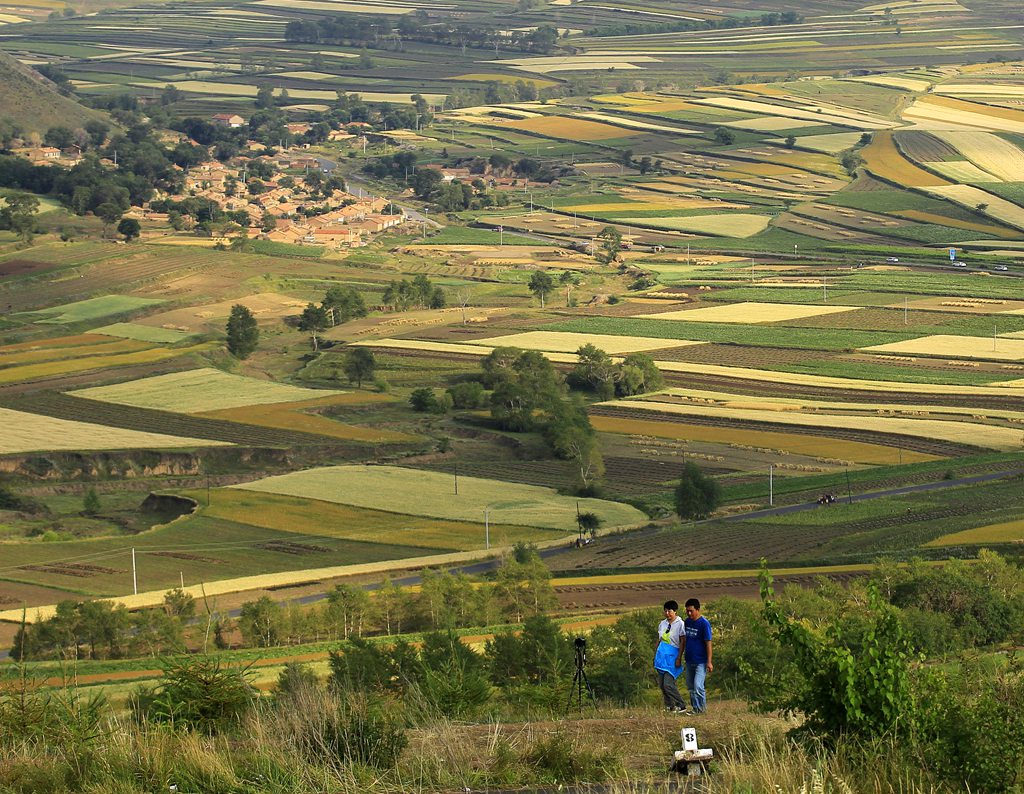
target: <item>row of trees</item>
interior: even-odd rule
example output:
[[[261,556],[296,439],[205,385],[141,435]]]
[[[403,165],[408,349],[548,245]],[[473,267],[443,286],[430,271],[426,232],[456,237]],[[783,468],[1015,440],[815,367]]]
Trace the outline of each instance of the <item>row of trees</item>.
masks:
[[[521,545],[504,561],[490,581],[433,569],[423,570],[418,593],[387,580],[374,594],[356,586],[337,585],[320,605],[280,604],[265,596],[243,604],[236,620],[208,610],[206,618],[197,620],[195,599],[180,590],[169,591],[161,608],[131,612],[108,601],[60,602],[52,618],[23,626],[16,635],[10,654],[17,660],[66,659],[103,659],[161,655],[182,652],[188,647],[226,646],[226,638],[236,627],[246,647],[268,647],[428,630],[444,630],[507,623],[518,623],[551,609],[555,602],[549,572],[531,547]]]
[[[454,46],[478,48],[497,48],[546,54],[557,46],[558,34],[555,28],[547,25],[523,30],[512,30],[475,23],[455,23],[430,19],[425,15],[414,14],[401,16],[396,20],[392,17],[340,14],[313,20],[294,20],[285,26],[286,41],[309,43],[336,43],[359,47],[382,48],[407,40]]]
[[[185,630],[196,614],[194,599],[179,589],[166,594],[161,608],[130,612],[124,606],[107,601],[63,601],[57,604],[55,614],[49,619],[22,626],[16,634],[10,651],[11,657],[18,660],[61,659],[67,660],[83,658],[96,659],[120,658],[136,656],[154,656],[185,651]]]
[[[652,23],[648,22],[631,22],[593,28],[587,34],[600,37],[689,31],[696,30],[731,29],[742,27],[787,25],[800,23],[804,18],[797,11],[790,11],[763,12],[759,17],[752,16],[746,17],[726,16],[713,19],[697,20],[688,19],[669,22]]]
[[[466,575],[428,569],[423,572],[420,590],[416,593],[388,580],[372,594],[364,589],[342,584],[331,590],[322,604],[311,607],[283,606],[266,597],[243,604],[237,624],[244,643],[250,647],[266,647],[322,641],[331,641],[382,634],[391,635],[414,631],[455,629],[504,623],[519,623],[531,616],[542,614],[555,605],[550,573],[532,550],[523,548],[506,560],[498,570],[493,581],[482,581]]]
[[[367,315],[368,311],[362,296],[355,288],[338,285],[334,285],[328,289],[320,303],[309,302],[298,319],[298,328],[309,333],[315,350],[319,350],[319,334],[331,327]]]

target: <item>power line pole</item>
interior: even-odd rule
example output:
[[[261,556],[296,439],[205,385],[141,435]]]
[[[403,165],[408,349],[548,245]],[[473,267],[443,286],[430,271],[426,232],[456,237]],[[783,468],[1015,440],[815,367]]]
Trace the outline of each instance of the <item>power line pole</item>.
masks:
[[[133,546],[131,550],[132,562],[133,590],[134,595],[138,594],[137,580],[136,557],[135,549]]]

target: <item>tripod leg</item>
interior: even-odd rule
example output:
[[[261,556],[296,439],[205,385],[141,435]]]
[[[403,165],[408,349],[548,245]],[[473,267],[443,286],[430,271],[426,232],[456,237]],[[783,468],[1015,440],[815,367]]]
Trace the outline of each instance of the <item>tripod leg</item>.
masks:
[[[567,713],[571,707],[574,694],[576,690],[580,674],[580,670],[578,668],[577,671],[570,686],[568,699],[566,704],[565,711]]]
[[[582,690],[585,683],[586,690],[590,697],[590,700],[596,709],[596,697],[590,683],[585,671],[581,669],[582,676],[580,684],[580,699],[582,705]]]

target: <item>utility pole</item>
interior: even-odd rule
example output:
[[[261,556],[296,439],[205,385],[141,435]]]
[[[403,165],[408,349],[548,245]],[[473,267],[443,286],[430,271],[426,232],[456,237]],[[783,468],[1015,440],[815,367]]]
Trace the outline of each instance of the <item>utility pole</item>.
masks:
[[[773,507],[774,501],[773,474],[773,464],[769,464],[769,505]]]
[[[458,496],[458,470],[457,459],[454,465],[454,495]]]
[[[133,546],[131,550],[132,562],[133,590],[134,595],[138,594],[137,580],[136,557],[135,549]]]

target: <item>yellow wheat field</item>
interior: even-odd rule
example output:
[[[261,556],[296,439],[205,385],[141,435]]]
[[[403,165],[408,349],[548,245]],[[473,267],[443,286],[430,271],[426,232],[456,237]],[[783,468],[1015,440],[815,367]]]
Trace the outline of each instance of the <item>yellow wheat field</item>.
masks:
[[[936,547],[958,545],[968,545],[990,543],[1015,543],[1024,542],[1024,520],[1016,520],[1014,521],[1006,522],[968,529],[942,536],[923,545],[927,546]]]
[[[844,126],[867,130],[886,129],[896,125],[886,120],[875,118],[853,111],[836,112],[840,109],[826,111],[823,107],[795,108],[750,100],[719,96],[695,100],[696,103],[709,105],[770,116],[777,116],[814,121],[821,124],[834,123]]]
[[[848,132],[846,133],[835,133],[820,135],[800,136],[797,140],[796,146],[816,152],[828,154],[837,154],[859,143],[861,132]]]
[[[961,152],[968,160],[979,168],[1005,181],[1024,181],[1024,151],[1008,141],[994,134],[985,132],[949,131],[937,131],[933,134],[945,141]]]
[[[152,409],[184,413],[194,413],[273,403],[288,403],[335,396],[344,393],[339,391],[316,390],[234,375],[210,368],[183,371],[107,386],[82,389],[71,393],[78,396],[101,401]]]
[[[850,378],[759,370],[751,368],[669,361],[656,361],[657,368],[667,372],[689,373],[741,378],[747,380],[802,385],[847,390],[862,390],[867,392],[888,391],[911,391],[923,394],[960,394],[966,396],[984,396],[1005,395],[1010,388],[1016,396],[1024,400],[1024,381],[1013,386],[1003,383],[984,386],[968,386],[955,384],[918,383],[910,385],[903,382]]]
[[[625,137],[638,134],[633,131],[603,123],[561,116],[546,116],[529,119],[511,121],[506,126],[511,128],[569,140],[592,141]]]
[[[578,118],[607,123],[618,126],[637,130],[666,132],[685,135],[697,134],[696,130],[678,127],[649,123],[601,113],[576,113],[573,118]]]
[[[725,407],[777,411],[822,411],[827,412],[885,414],[909,417],[943,417],[977,419],[982,418],[1024,423],[1024,413],[1013,410],[955,406],[943,406],[907,403],[859,402],[846,400],[832,401],[798,398],[772,397],[760,397],[708,390],[679,388],[669,388],[655,393],[706,404],[715,404]]]
[[[722,125],[747,130],[771,132],[819,125],[818,121],[790,118],[779,116],[764,116],[742,120],[722,122]]]
[[[946,186],[924,187],[926,191],[934,194],[970,209],[975,209],[992,218],[1019,229],[1024,229],[1024,208],[1007,200],[979,188],[968,185],[944,185]]]
[[[934,96],[930,94],[917,100],[902,112],[904,120],[924,122],[939,129],[959,129],[980,128],[986,130],[1024,133],[1024,113],[1004,108],[998,108],[960,101],[952,97]]]
[[[488,346],[473,344],[467,342],[461,344],[408,339],[380,339],[352,343],[353,346],[360,346],[386,349],[417,350],[429,353],[456,354],[482,357],[489,354],[495,348]],[[539,351],[549,360],[555,363],[575,363],[579,360],[575,353]],[[702,343],[672,340],[677,346]]]
[[[860,350],[871,352],[887,352],[912,355],[937,356],[955,358],[1011,361],[1024,361],[1024,340],[1001,337],[996,338],[986,337],[946,335],[932,335],[904,341],[867,347]]]
[[[994,84],[951,84],[938,86],[934,89],[935,93],[944,95],[957,96],[1017,97],[1024,97],[1024,86],[1001,83]]]
[[[650,218],[626,217],[617,219],[619,223],[700,234],[724,237],[749,237],[762,231],[769,225],[770,217],[745,213],[721,213],[717,214],[674,217]]]
[[[964,160],[960,161],[935,161],[923,163],[931,170],[937,172],[948,179],[958,182],[970,183],[975,182],[998,182],[1003,181],[993,174],[983,170],[970,161]],[[936,130],[934,134],[940,134]]]
[[[903,156],[896,146],[891,131],[882,131],[874,134],[870,144],[861,150],[861,155],[864,159],[866,168],[877,177],[896,184],[914,187],[935,186],[949,186],[948,181],[917,166]]]
[[[337,79],[336,75],[332,75],[327,73],[312,71],[289,71],[278,73],[278,76],[318,81],[323,80],[332,80]]]
[[[582,346],[590,344],[610,354],[624,354],[670,348],[703,343],[663,338],[641,337],[546,331],[530,331],[511,335],[474,340],[467,344],[478,344],[493,347],[516,347],[528,350],[574,353]]]
[[[657,411],[685,416],[718,417],[751,422],[763,422],[810,427],[825,431],[829,429],[852,429],[930,439],[1006,451],[1017,450],[1021,447],[1022,430],[963,421],[940,420],[879,416],[868,417],[839,415],[817,412],[810,414],[729,408],[704,405],[678,405],[640,400],[617,400],[602,404],[641,410]]]
[[[957,228],[980,232],[982,234],[1013,239],[1019,238],[1019,232],[1004,226],[980,223],[953,218],[939,214],[916,210],[905,210],[888,213],[890,214],[914,220]]]
[[[927,454],[900,450],[882,445],[828,438],[803,434],[736,428],[724,428],[688,424],[684,421],[672,422],[595,415],[591,417],[591,424],[601,432],[649,436],[676,440],[728,444],[783,450],[791,453],[817,457],[837,458],[867,465],[882,465],[895,464],[902,460],[906,462],[921,462],[938,458]]]
[[[210,342],[183,348],[171,348],[157,347],[131,352],[106,355],[90,355],[81,357],[15,366],[0,369],[0,384],[39,380],[73,373],[135,365],[153,363],[209,349]]]
[[[891,75],[867,75],[847,79],[851,81],[860,82],[887,87],[897,88],[915,92],[919,92],[926,91],[931,85],[930,81],[922,79],[916,79]]]
[[[4,454],[36,451],[174,448],[218,446],[230,445],[223,442],[117,428],[96,424],[69,420],[0,408],[0,425],[5,429],[0,435],[0,453]]]
[[[653,315],[632,315],[639,318],[643,317],[670,320],[701,322],[744,323],[770,323],[838,313],[859,309],[855,306],[822,306],[798,304],[742,302],[733,304],[670,312]]]
[[[413,6],[365,4],[343,0],[331,0],[327,2],[316,0],[258,0],[247,5],[317,11],[391,15],[402,15],[411,13],[415,10]]]
[[[321,415],[315,411],[327,406],[347,404],[351,402],[348,398],[363,395],[341,394],[336,396],[291,402],[249,405],[235,408],[198,412],[193,415],[277,429],[305,432],[337,439],[374,443],[403,442],[416,440],[413,436],[387,429],[347,424]]]

